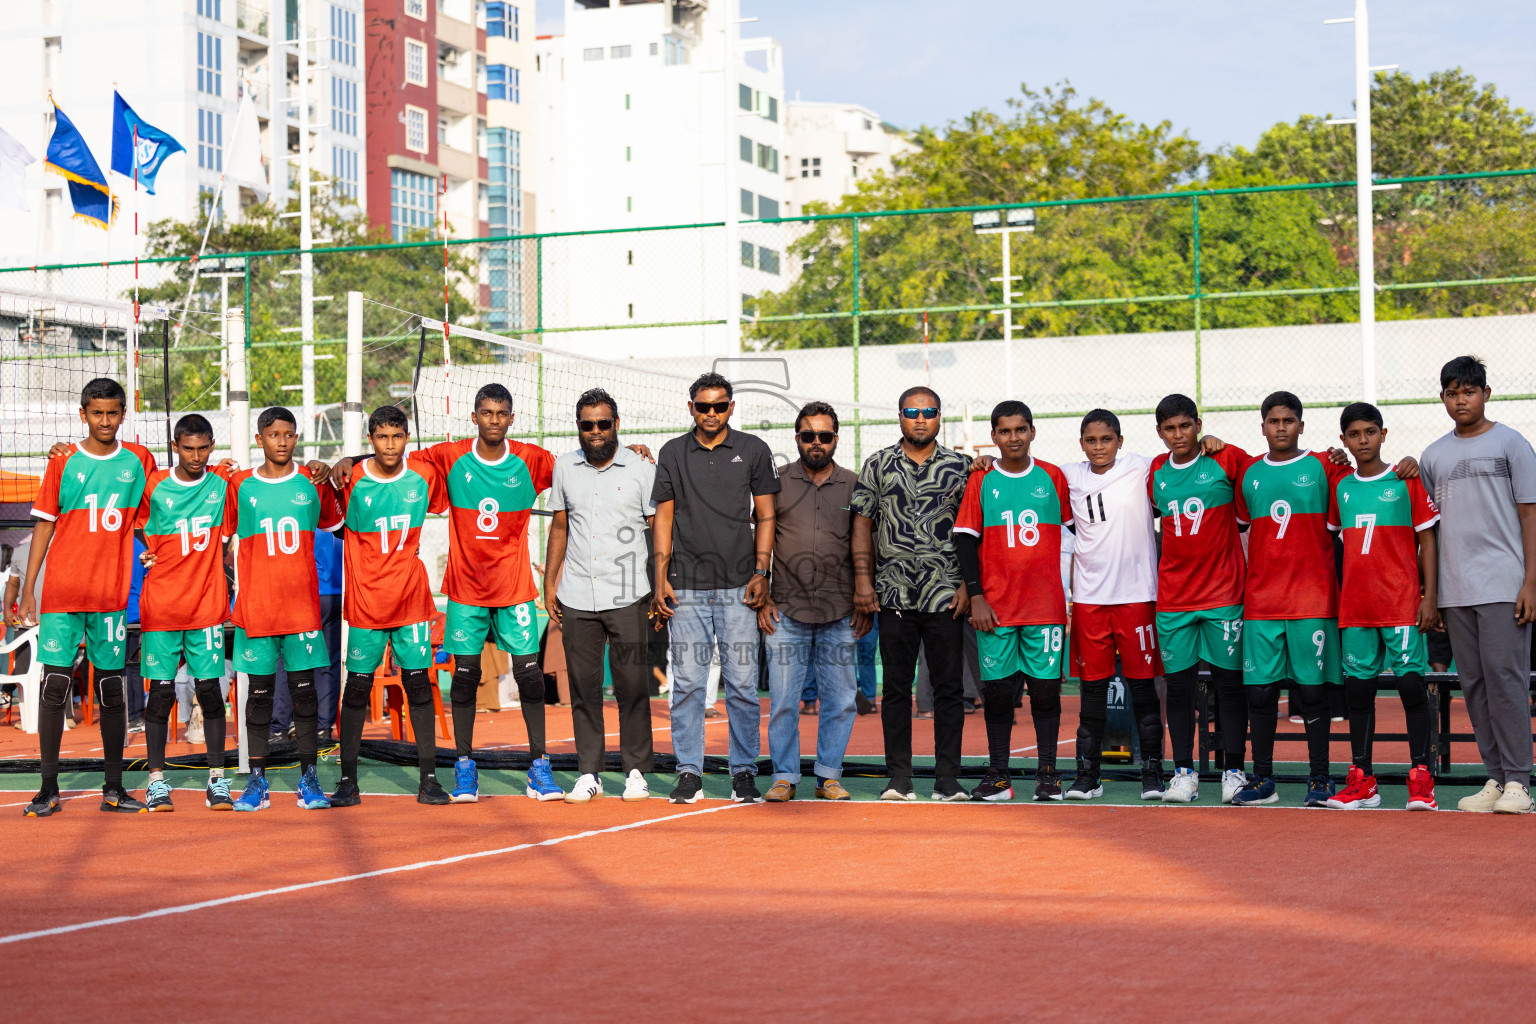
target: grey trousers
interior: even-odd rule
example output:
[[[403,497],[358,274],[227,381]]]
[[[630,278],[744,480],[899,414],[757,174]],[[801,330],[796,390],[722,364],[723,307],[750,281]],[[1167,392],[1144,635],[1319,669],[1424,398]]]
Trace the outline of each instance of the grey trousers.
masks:
[[[1513,780],[1530,787],[1533,756],[1530,708],[1531,625],[1517,625],[1514,602],[1442,609],[1462,689],[1480,753],[1489,777],[1502,785]]]

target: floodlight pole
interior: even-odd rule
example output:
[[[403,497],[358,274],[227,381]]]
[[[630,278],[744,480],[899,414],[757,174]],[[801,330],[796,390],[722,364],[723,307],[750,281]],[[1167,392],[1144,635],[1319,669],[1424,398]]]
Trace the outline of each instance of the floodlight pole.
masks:
[[[1020,232],[1028,233],[1035,229],[1031,226],[987,228],[977,230],[976,234],[998,234],[1001,242],[1001,259],[1002,277],[989,279],[995,282],[1000,281],[1003,289],[1003,306],[999,311],[1003,317],[1005,399],[1014,397],[1013,384],[1012,333],[1013,328],[1012,311],[1012,282],[1022,278],[1011,274],[1011,235]]]
[[[298,181],[300,212],[301,393],[304,448],[305,460],[317,459],[315,412],[314,290],[312,249],[313,241],[310,171],[311,165],[308,103],[310,66],[307,9],[307,0],[296,0],[296,40],[298,64],[297,93],[297,120],[299,128]]]
[[[1359,319],[1361,331],[1362,396],[1366,402],[1377,402],[1375,323],[1374,228],[1373,196],[1372,145],[1370,103],[1371,77],[1375,70],[1389,70],[1394,66],[1372,67],[1369,62],[1369,30],[1367,0],[1355,0],[1354,18],[1328,19],[1325,24],[1354,23],[1356,115],[1353,119],[1333,119],[1328,124],[1354,124],[1356,140],[1357,226]]]

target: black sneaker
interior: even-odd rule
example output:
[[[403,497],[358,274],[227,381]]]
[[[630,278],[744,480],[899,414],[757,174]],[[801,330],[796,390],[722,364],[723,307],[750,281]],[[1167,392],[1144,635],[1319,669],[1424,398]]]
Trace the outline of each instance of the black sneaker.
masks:
[[[882,791],[879,798],[883,801],[916,801],[916,795],[910,779],[893,777]]]
[[[57,790],[49,789],[42,789],[33,798],[24,810],[24,816],[31,817],[46,817],[58,812],[61,808],[60,796]]]
[[[988,766],[981,782],[971,793],[970,800],[975,801],[1000,802],[1013,800],[1013,792],[1010,776],[1007,771]]]
[[[99,809],[105,812],[128,813],[147,813],[148,809],[146,805],[133,797],[120,785],[113,787],[103,787],[103,799]]]
[[[935,782],[931,796],[931,800],[949,802],[970,800],[971,796],[953,777],[938,777]]]
[[[417,796],[417,802],[421,804],[434,805],[446,805],[452,802],[450,796],[439,783],[435,775],[430,775],[421,781]],[[333,806],[335,805],[333,797]]]
[[[669,795],[669,802],[675,804],[691,804],[696,802],[702,788],[702,781],[699,775],[691,772],[680,772],[678,778],[678,782]]]
[[[343,776],[339,780],[333,793],[330,797],[331,807],[345,807],[358,805],[361,801],[361,796],[359,788],[355,780],[351,777]]]
[[[978,710],[978,704],[973,698],[963,698],[962,702],[964,713],[968,715],[973,714]]]
[[[1102,784],[1098,774],[1084,769],[1080,769],[1065,795],[1065,799],[1086,801],[1100,797],[1103,793]]]
[[[1034,801],[1061,801],[1063,797],[1058,769],[1051,767],[1043,767],[1036,770],[1037,784],[1034,794]]]
[[[865,715],[872,714],[878,711],[878,707],[873,700],[865,696],[861,691],[856,694],[856,709],[858,715]]]
[[[1148,801],[1161,801],[1166,790],[1166,785],[1162,769],[1160,765],[1145,764],[1142,769],[1141,780],[1141,799]]]
[[[317,743],[319,747],[323,748],[336,745],[336,741],[332,727],[326,727],[318,730],[317,737]]]
[[[762,796],[755,785],[755,773],[743,770],[733,774],[732,787],[732,801],[736,803],[754,803],[763,802]]]

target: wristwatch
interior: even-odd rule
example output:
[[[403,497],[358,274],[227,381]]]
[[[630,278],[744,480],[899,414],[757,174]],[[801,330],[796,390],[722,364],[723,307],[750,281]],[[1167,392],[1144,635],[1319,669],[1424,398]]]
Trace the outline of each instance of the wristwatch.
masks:
[[[753,573],[754,576],[760,576],[766,579],[770,577],[770,573],[769,570],[763,569],[755,569]]]

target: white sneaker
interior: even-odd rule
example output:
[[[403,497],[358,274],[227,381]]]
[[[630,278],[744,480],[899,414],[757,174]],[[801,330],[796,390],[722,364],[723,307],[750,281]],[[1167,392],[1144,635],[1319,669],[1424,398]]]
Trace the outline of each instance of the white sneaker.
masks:
[[[1474,794],[1461,798],[1458,802],[1458,810],[1470,812],[1491,813],[1502,797],[1503,789],[1496,781],[1489,779],[1481,790]]]
[[[186,741],[191,744],[202,744],[206,741],[203,722],[203,713],[201,707],[194,705],[185,733]]]
[[[649,796],[648,784],[643,775],[637,770],[631,770],[628,774],[621,799],[626,802],[635,802],[647,800]]]
[[[1198,788],[1199,782],[1198,775],[1191,768],[1180,768],[1176,770],[1163,797],[1163,802],[1174,803],[1190,803],[1198,800]]]
[[[565,795],[564,801],[568,803],[585,803],[603,795],[603,788],[602,783],[598,776],[588,773],[580,776],[570,792]]]
[[[1528,787],[1519,782],[1507,782],[1504,786],[1502,795],[1493,806],[1492,810],[1496,813],[1505,814],[1526,814],[1536,810],[1536,803],[1533,803]]]
[[[1221,780],[1222,790],[1222,804],[1231,804],[1234,796],[1247,782],[1247,776],[1242,770],[1234,769],[1228,769],[1223,772]]]

